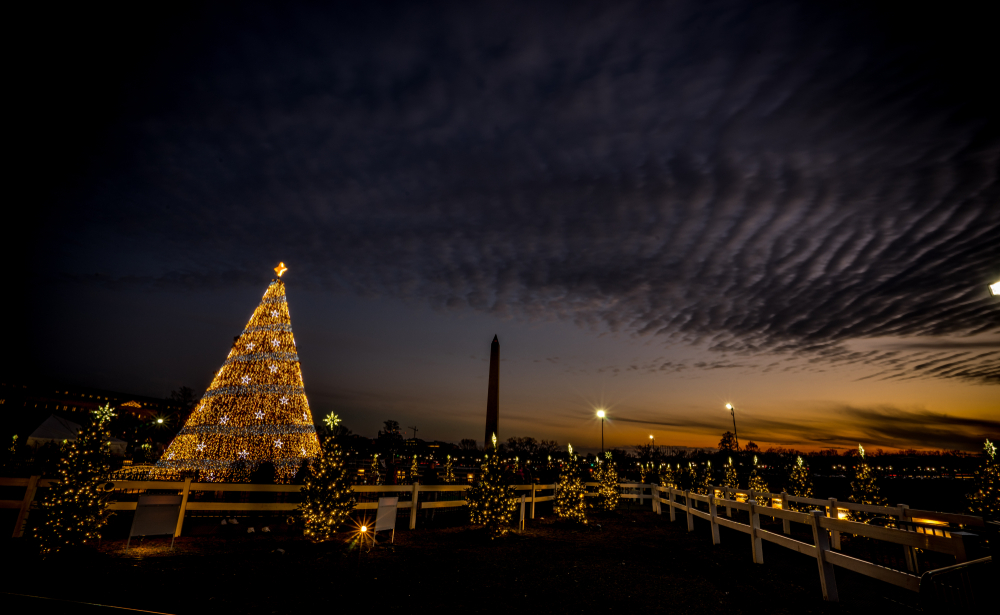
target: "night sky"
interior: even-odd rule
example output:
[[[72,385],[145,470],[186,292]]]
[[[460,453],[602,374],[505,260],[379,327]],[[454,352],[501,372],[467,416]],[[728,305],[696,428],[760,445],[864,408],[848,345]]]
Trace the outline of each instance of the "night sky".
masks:
[[[590,451],[601,444],[595,408],[607,407],[606,443],[713,446],[732,424],[724,403],[735,403],[741,440],[811,450],[828,447],[980,449],[983,436],[1000,437],[1000,303],[986,288],[1000,279],[1000,101],[994,89],[998,56],[990,20],[957,2],[923,16],[911,4],[752,2],[505,2],[274,6],[162,4],[158,9],[36,7],[9,19],[23,44],[8,51],[8,160],[4,236],[10,318],[4,378],[36,378],[158,396],[186,384],[202,393],[262,295],[279,259],[291,269],[284,277],[309,400],[316,418],[334,410],[354,432],[372,437],[386,418],[418,427],[420,438],[452,441],[483,436],[490,341],[497,333],[501,345],[499,437],[535,436]]]

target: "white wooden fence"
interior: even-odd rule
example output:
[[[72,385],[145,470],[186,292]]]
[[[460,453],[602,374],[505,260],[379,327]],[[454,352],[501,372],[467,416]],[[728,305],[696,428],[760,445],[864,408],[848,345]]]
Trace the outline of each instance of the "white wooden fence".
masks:
[[[824,599],[837,602],[838,598],[834,567],[838,566],[914,591],[919,591],[920,582],[914,548],[953,555],[959,564],[968,560],[967,552],[978,539],[970,532],[928,528],[931,523],[950,523],[974,527],[984,527],[983,518],[974,516],[910,509],[905,505],[884,507],[838,502],[834,497],[826,500],[712,486],[711,496],[654,485],[651,488],[655,511],[659,514],[665,504],[672,522],[678,510],[685,513],[688,531],[694,531],[694,519],[699,518],[709,521],[713,545],[721,542],[719,527],[726,527],[749,535],[753,562],[763,564],[763,542],[767,542],[805,554],[816,560]],[[840,553],[840,534],[862,536],[901,546],[909,572],[902,572]],[[790,533],[790,523],[801,523],[810,527],[814,536],[811,544],[760,528],[761,515],[783,520],[783,533]],[[898,530],[845,520],[850,511],[872,513],[895,519]],[[731,518],[733,509],[749,512],[749,523],[737,522]],[[818,508],[807,513],[790,510],[792,502]],[[726,509],[725,517],[719,514],[721,507]]]
[[[985,527],[982,517],[911,509],[902,504],[895,507],[882,507],[794,496],[721,487],[711,487],[712,496],[649,484],[619,483],[622,498],[638,500],[641,506],[648,497],[657,515],[666,507],[671,521],[675,521],[677,511],[685,512],[688,531],[693,531],[696,517],[710,522],[713,544],[721,543],[719,527],[726,527],[749,535],[753,562],[763,564],[762,545],[765,541],[816,558],[824,599],[836,601],[838,595],[833,567],[838,566],[917,592],[920,580],[914,548],[954,555],[957,564],[968,560],[967,552],[977,539],[976,535],[946,527],[949,523],[967,527]],[[111,481],[109,491],[173,490],[182,495],[181,510],[174,535],[180,537],[186,513],[196,511],[257,512],[293,511],[299,504],[286,502],[235,502],[201,501],[190,499],[191,492],[298,493],[302,486],[229,483],[195,483],[188,479],[184,481]],[[351,488],[356,493],[410,493],[410,500],[399,500],[398,509],[409,509],[409,528],[416,528],[418,511],[467,506],[465,499],[427,501],[420,498],[421,493],[464,492],[470,485],[356,485]],[[899,571],[839,553],[841,533],[866,537],[901,545],[909,572]],[[0,500],[0,509],[19,510],[12,536],[20,537],[38,489],[48,487],[53,480],[33,476],[29,478],[0,478],[0,487],[25,487],[22,500]],[[800,523],[812,528],[813,545],[760,528],[761,515],[783,520],[783,533],[790,533],[791,523]],[[535,503],[555,500],[555,484],[514,485],[515,493],[522,492],[530,506],[530,518],[535,518]],[[898,530],[850,521],[845,518],[852,511],[872,513],[894,519]],[[117,501],[109,505],[110,510],[136,510],[137,502]],[[732,520],[733,510],[749,512],[749,524]],[[818,508],[806,513],[789,510],[792,502]],[[377,509],[377,501],[356,503],[355,510]],[[587,497],[596,497],[597,482],[589,482]],[[723,507],[725,516],[718,514]]]

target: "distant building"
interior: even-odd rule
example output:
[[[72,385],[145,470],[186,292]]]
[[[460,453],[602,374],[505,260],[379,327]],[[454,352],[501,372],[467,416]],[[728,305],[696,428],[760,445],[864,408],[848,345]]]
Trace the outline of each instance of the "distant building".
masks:
[[[51,414],[50,417],[31,433],[27,439],[26,444],[30,447],[36,447],[51,444],[59,445],[69,442],[75,442],[82,428],[81,425]],[[127,443],[120,439],[112,437],[109,442],[111,454],[118,456],[125,456]]]
[[[165,417],[182,412],[181,404],[174,400],[138,395],[116,391],[76,386],[69,386],[47,383],[22,383],[0,382],[0,433],[4,435],[3,446],[7,445],[11,435],[18,434],[23,438],[32,432],[52,415],[79,424],[87,422],[92,411],[108,403],[120,417],[130,417],[139,421],[154,420],[158,417]]]

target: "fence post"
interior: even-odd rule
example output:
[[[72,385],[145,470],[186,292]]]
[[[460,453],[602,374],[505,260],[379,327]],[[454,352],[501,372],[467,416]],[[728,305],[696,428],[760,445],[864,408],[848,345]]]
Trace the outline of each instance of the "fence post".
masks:
[[[22,537],[24,528],[31,504],[35,496],[40,476],[31,476],[28,481],[25,494],[21,504],[15,525],[12,537],[15,538]]]
[[[829,498],[828,518],[839,519],[839,514],[837,500],[836,498]],[[835,530],[831,532],[831,544],[833,549],[841,550],[840,532]]]
[[[182,489],[182,499],[178,516],[178,519],[173,537],[175,538],[181,535],[189,495],[192,478],[190,477],[185,479]]]
[[[670,520],[673,523],[676,519],[676,513],[674,505],[675,501],[675,493],[673,488],[668,488],[668,504]]]
[[[763,564],[762,545],[762,540],[757,533],[760,528],[760,518],[757,509],[756,501],[752,499],[747,499],[750,506],[750,531],[752,546],[752,553],[754,562],[758,564]]]
[[[912,547],[903,545],[904,558],[908,571],[915,574],[918,572],[918,565],[915,551]],[[897,516],[897,525],[900,530],[908,530],[904,524],[908,515],[908,505],[903,504],[898,505],[899,512]]]
[[[719,526],[716,521],[717,515],[717,505],[714,487],[711,491],[709,498],[709,509],[711,529],[713,545],[717,545],[721,543],[720,539]]]
[[[690,532],[694,530],[693,516],[691,512],[691,505],[690,490],[685,490],[684,493],[686,510],[687,524],[687,530]]]
[[[828,531],[820,526],[821,510],[812,510],[810,514],[810,522],[812,527],[821,586],[824,600],[835,602],[839,601],[835,576],[834,567],[826,558],[826,552],[830,550],[830,535]]]
[[[531,491],[531,519],[534,520],[535,518],[535,509],[536,489],[536,485],[532,482]]]
[[[781,497],[781,506],[782,510],[791,510],[789,503],[788,496],[787,492],[782,492]],[[790,534],[790,524],[791,522],[787,519],[783,519],[783,533]]]
[[[726,499],[730,500],[735,499],[735,494],[732,490],[728,488],[724,488],[723,492]],[[726,507],[727,511],[727,516],[731,518],[732,516],[732,508],[728,503]]]
[[[413,530],[416,526],[417,513],[418,507],[419,481],[415,480],[412,487],[411,505],[410,516],[409,529]]]

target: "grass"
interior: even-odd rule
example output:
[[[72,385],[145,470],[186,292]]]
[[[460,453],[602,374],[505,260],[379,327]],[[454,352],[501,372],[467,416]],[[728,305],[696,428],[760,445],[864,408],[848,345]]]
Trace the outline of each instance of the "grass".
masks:
[[[99,548],[45,563],[19,551],[25,547],[7,542],[5,561],[21,561],[10,567],[0,583],[0,591],[173,613],[298,613],[311,610],[365,612],[499,613],[504,612],[574,613],[669,612],[678,613],[862,613],[919,610],[916,594],[837,568],[841,603],[823,602],[815,560],[765,542],[763,566],[752,564],[749,537],[723,528],[721,545],[712,546],[707,524],[696,519],[696,531],[688,534],[682,514],[675,523],[649,512],[621,512],[594,517],[586,528],[569,525],[549,517],[528,522],[527,531],[490,542],[481,529],[465,526],[397,531],[394,546],[385,541],[360,557],[348,534],[335,543],[313,544],[292,535],[266,534],[180,537],[170,552],[168,538],[145,539],[138,548],[124,551],[125,540],[105,540]],[[14,597],[4,596],[5,604],[18,604]],[[24,598],[24,606],[40,608]]]

